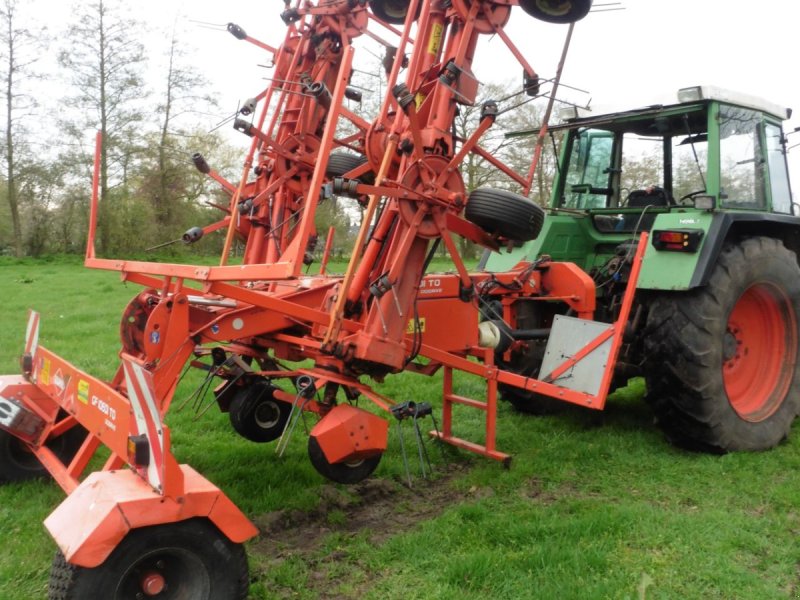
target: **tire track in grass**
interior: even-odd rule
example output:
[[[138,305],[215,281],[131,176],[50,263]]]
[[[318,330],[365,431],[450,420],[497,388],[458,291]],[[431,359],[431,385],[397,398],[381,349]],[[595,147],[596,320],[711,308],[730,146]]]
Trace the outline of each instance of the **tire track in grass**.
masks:
[[[415,479],[413,489],[394,480],[371,479],[350,487],[326,485],[321,488],[319,506],[312,511],[278,510],[258,516],[252,519],[262,534],[249,547],[249,552],[258,563],[256,578],[268,577],[269,572],[289,560],[299,561],[308,567],[309,576],[303,588],[313,597],[326,599],[356,597],[366,590],[362,589],[354,595],[337,592],[335,588],[352,583],[339,579],[336,586],[331,587],[332,571],[338,561],[348,557],[348,553],[342,549],[331,554],[323,552],[326,542],[332,535],[342,539],[354,539],[363,535],[370,547],[378,547],[396,534],[407,531],[419,523],[435,518],[448,509],[466,500],[476,500],[483,496],[474,489],[459,490],[452,482],[469,469],[463,465],[449,465],[444,473],[431,480]],[[285,596],[273,587],[272,592],[282,597],[296,597],[296,592],[284,588]],[[356,586],[369,588],[368,577],[366,582],[351,582]]]

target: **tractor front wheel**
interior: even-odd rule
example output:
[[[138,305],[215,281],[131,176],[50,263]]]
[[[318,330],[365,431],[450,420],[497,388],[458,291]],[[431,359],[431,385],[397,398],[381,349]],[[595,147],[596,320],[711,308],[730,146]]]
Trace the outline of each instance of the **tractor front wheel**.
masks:
[[[330,480],[339,483],[350,485],[358,483],[370,476],[376,469],[382,457],[382,453],[366,458],[348,462],[330,463],[324,454],[315,436],[309,436],[308,453],[312,464],[319,474]]]
[[[670,439],[679,444],[694,449],[718,452],[769,449],[785,439],[800,407],[800,384],[797,343],[800,339],[800,271],[796,256],[775,238],[753,237],[724,248],[707,285],[688,292],[662,294],[651,302],[646,329],[646,375],[648,395],[660,424]]]
[[[242,545],[231,542],[207,519],[191,519],[175,523],[132,530],[102,564],[94,568],[80,567],[67,563],[60,551],[56,554],[51,570],[49,588],[49,600],[75,600],[93,598],[108,600],[128,600],[153,597],[166,600],[186,599],[197,600],[242,600],[247,597],[249,580],[246,555]]]
[[[264,381],[259,381],[238,391],[231,402],[229,409],[229,417],[234,430],[248,440],[259,443],[271,442],[281,436],[291,413],[292,404],[274,399],[275,387]]]

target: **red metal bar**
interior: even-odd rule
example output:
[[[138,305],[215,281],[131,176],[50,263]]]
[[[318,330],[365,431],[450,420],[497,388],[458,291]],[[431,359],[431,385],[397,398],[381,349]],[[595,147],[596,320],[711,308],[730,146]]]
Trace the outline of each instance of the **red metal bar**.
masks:
[[[335,228],[331,226],[328,231],[324,252],[322,257],[319,272],[321,276],[325,274],[328,262],[333,245],[334,236],[335,232]]]

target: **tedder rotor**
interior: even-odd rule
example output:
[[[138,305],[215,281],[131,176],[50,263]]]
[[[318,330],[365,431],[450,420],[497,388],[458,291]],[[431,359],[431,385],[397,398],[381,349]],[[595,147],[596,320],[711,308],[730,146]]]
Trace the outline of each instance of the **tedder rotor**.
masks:
[[[122,316],[120,363],[113,380],[104,382],[84,372],[38,344],[39,315],[30,313],[21,375],[0,377],[0,433],[29,449],[69,495],[44,523],[60,547],[51,576],[51,598],[245,598],[248,580],[243,543],[258,531],[223,492],[172,454],[166,416],[185,365],[199,366],[219,382],[213,393],[238,433],[256,442],[287,441],[295,417],[304,411],[319,416],[308,440],[308,455],[319,474],[339,483],[357,483],[374,472],[387,446],[388,419],[420,414],[431,407],[393,401],[366,384],[406,370],[429,376],[443,370],[441,441],[508,464],[510,457],[495,446],[498,385],[602,410],[631,306],[646,234],[632,258],[628,289],[612,323],[594,322],[594,280],[573,264],[541,256],[499,273],[469,273],[452,236],[456,234],[493,251],[537,237],[545,212],[528,198],[535,168],[521,174],[481,147],[481,138],[500,116],[498,102],[483,102],[476,131],[462,140],[452,127],[460,106],[475,106],[479,85],[472,67],[480,36],[497,35],[524,72],[521,94],[536,97],[544,84],[504,30],[515,6],[543,21],[569,24],[565,54],[574,23],[588,13],[592,0],[323,0],[289,3],[281,16],[288,32],[277,49],[249,37],[241,27],[230,23],[229,32],[268,51],[275,69],[267,88],[241,105],[234,127],[252,139],[239,183],[228,182],[197,154],[195,167],[216,180],[231,198],[218,222],[186,233],[189,242],[213,231],[224,232],[224,247],[217,267],[154,263],[96,257],[94,247],[97,207],[97,165],[85,265],[115,271],[143,288],[129,303]],[[318,206],[334,196],[352,196],[363,206],[363,218],[346,272],[341,277],[325,274],[326,253],[319,275],[303,272],[316,239],[315,216]],[[369,122],[348,109],[343,100],[360,94],[351,86],[355,38],[363,34],[384,45],[387,92],[376,118]],[[503,172],[523,193],[487,188],[467,191],[459,167],[471,152]],[[531,339],[549,339],[538,379],[507,368],[511,349]],[[477,442],[457,437],[452,408],[459,403],[485,413],[485,436]],[[541,303],[560,303],[567,311],[548,329],[526,329],[516,316]],[[459,370],[486,380],[485,399],[469,399],[454,392],[453,374]],[[425,273],[438,245],[446,247],[455,269],[446,275]],[[112,452],[101,469],[84,477],[90,461],[102,444]],[[228,264],[235,241],[244,245],[242,264]],[[355,402],[363,397],[378,409],[369,411]]]

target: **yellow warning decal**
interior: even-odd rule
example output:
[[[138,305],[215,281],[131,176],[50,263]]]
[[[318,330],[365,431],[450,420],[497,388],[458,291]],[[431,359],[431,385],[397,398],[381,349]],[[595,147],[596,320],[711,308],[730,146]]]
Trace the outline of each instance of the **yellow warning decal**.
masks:
[[[415,330],[415,320],[413,319],[408,322],[406,333],[408,334],[414,334]],[[418,318],[419,324],[419,329],[423,334],[426,329],[426,321],[425,317]]]
[[[46,385],[50,385],[50,368],[51,364],[49,359],[44,359],[42,365],[39,375],[39,380],[42,384]]]
[[[431,35],[429,41],[428,49],[428,53],[435,55],[437,54],[440,48],[442,39],[443,29],[443,25],[440,23],[434,23],[431,31]]]
[[[89,393],[89,382],[84,380],[79,380],[77,387],[77,396],[79,401],[83,403],[88,405]]]

